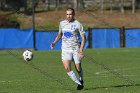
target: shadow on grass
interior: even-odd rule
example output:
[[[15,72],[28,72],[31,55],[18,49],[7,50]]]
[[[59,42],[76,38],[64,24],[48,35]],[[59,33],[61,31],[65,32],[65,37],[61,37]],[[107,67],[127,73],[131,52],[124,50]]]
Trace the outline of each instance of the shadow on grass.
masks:
[[[105,87],[98,87],[88,88],[83,89],[85,90],[89,90],[102,89],[113,88],[117,88],[130,87],[140,86],[140,84],[135,84],[131,85],[118,85]]]

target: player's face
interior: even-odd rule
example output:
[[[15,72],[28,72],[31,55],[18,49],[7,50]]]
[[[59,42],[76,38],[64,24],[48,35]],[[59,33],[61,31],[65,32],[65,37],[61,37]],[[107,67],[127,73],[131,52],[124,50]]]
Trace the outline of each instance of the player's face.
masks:
[[[66,19],[69,21],[73,20],[74,16],[72,12],[73,11],[68,10],[67,12],[66,10]]]

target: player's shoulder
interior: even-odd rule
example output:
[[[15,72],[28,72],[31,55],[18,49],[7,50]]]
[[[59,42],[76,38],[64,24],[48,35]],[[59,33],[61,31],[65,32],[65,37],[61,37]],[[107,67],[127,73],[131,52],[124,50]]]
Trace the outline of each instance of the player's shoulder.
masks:
[[[60,21],[60,24],[66,24],[67,22],[67,20],[64,20]]]
[[[82,26],[81,22],[80,22],[77,20],[75,20],[74,23],[79,26],[81,27]]]
[[[79,23],[81,23],[79,21],[75,19],[74,22]]]
[[[81,21],[80,23],[79,21],[75,19],[74,23],[75,22],[77,24],[81,25]]]

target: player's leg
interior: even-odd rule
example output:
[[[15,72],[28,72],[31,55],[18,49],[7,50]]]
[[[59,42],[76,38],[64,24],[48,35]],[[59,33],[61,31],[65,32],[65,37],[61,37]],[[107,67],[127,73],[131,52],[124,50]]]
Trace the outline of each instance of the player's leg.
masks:
[[[72,80],[78,84],[82,85],[81,84],[79,80],[78,80],[75,74],[71,69],[71,61],[67,60],[63,60],[63,64],[65,68],[65,70],[66,70],[68,75]]]
[[[83,83],[83,72],[81,64],[81,60],[79,56],[77,51],[76,50],[73,54],[73,56],[75,64],[76,71],[78,72],[80,78],[79,79],[79,80],[81,84],[82,85],[78,85],[77,88],[79,90],[83,89],[84,88]]]
[[[81,64],[81,60],[79,56],[77,51],[74,51],[73,56],[76,70],[77,71],[79,75],[79,79],[82,80],[83,80],[83,72]]]
[[[77,90],[80,90],[84,88],[83,82],[84,84],[83,77],[83,73],[81,65],[81,63],[77,63],[79,64],[75,64],[75,67],[79,75],[80,79],[79,80],[81,84],[80,86],[78,83]]]
[[[80,81],[78,80],[75,74],[72,70],[71,67],[72,53],[69,51],[62,51],[62,58],[63,64],[67,72],[68,76],[70,76],[71,79],[78,84],[81,85]]]
[[[78,72],[80,82],[81,81],[83,81],[83,70],[80,62],[79,64],[75,64],[76,71]]]

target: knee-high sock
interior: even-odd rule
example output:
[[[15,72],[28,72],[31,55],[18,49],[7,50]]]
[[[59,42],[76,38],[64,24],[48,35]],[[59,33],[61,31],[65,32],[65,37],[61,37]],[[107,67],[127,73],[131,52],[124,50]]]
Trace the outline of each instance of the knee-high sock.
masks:
[[[81,80],[83,80],[83,70],[81,69],[82,70],[78,72],[80,79]]]
[[[74,72],[72,71],[71,71],[67,73],[74,82],[80,85],[81,85],[80,81],[78,80]]]

